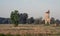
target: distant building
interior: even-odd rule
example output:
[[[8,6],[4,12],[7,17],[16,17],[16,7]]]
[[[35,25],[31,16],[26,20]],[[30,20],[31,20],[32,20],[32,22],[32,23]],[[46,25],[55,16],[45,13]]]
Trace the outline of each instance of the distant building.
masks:
[[[50,24],[50,12],[48,9],[47,13],[46,11],[44,17],[45,15],[45,24]]]

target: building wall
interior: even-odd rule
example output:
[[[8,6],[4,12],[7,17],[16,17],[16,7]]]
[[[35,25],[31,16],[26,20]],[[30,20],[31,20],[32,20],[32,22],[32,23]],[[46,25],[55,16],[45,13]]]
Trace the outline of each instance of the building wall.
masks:
[[[45,17],[45,24],[48,24],[46,23],[50,24],[50,12],[49,11],[44,13],[46,14],[44,15]]]

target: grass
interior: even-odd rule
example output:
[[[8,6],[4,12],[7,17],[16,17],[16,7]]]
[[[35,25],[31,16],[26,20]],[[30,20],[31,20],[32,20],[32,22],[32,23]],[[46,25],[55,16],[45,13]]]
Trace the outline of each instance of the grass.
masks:
[[[55,26],[52,24],[48,25],[40,24],[42,25],[38,24],[39,25],[31,24],[19,24],[19,26],[17,27],[13,27],[12,24],[1,24],[0,27],[0,33],[3,33],[1,34],[0,35],[1,36],[60,36],[60,26],[53,27]]]
[[[23,35],[19,34],[14,34],[16,35],[10,34],[0,34],[0,36],[60,36],[60,34],[32,34],[29,33],[25,34],[21,34]]]

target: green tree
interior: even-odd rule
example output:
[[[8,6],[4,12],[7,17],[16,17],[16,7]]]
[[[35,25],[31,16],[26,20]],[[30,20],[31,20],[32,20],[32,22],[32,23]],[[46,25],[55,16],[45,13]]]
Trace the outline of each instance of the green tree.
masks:
[[[29,17],[31,18],[27,19],[27,23],[30,24],[34,23],[34,18],[33,17]]]
[[[15,11],[12,11],[10,16],[11,20],[11,21],[14,25],[15,27],[18,26],[19,20],[19,15],[18,10],[13,10]]]
[[[42,24],[42,19],[44,18],[40,17],[39,20],[39,24]]]
[[[51,17],[50,23],[53,24],[55,24],[55,20],[56,21],[54,17]]]
[[[26,13],[23,13],[19,14],[19,23],[22,24],[26,24],[27,22],[28,14]]]

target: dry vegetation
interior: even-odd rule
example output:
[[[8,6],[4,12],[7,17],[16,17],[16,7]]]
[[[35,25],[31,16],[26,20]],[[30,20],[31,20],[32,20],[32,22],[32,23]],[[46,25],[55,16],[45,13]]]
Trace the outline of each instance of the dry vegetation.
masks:
[[[0,33],[6,34],[10,33],[8,34],[22,34],[20,35],[26,34],[49,34],[54,35],[55,34],[60,35],[60,26],[55,27],[54,25],[49,25],[47,26],[43,24],[41,25],[37,24],[39,25],[33,24],[21,24],[17,27],[13,27],[13,25],[11,24],[0,24]],[[39,35],[37,35],[37,36],[38,36]]]

